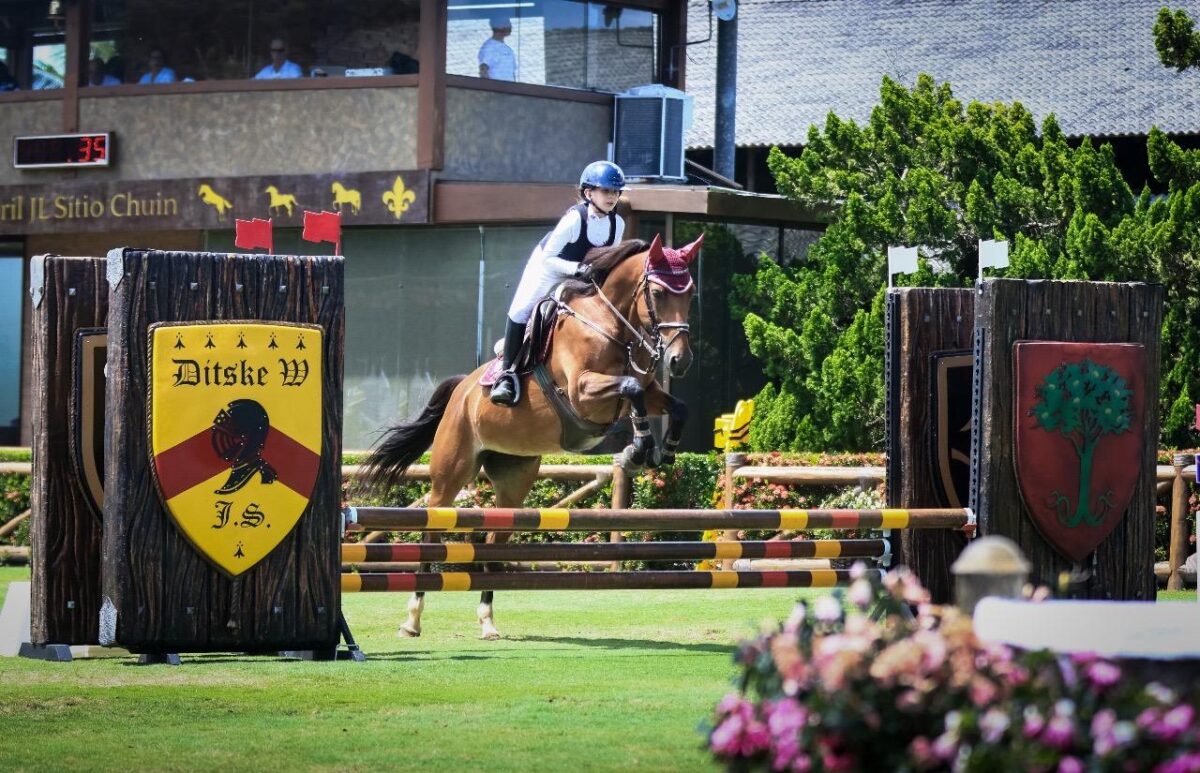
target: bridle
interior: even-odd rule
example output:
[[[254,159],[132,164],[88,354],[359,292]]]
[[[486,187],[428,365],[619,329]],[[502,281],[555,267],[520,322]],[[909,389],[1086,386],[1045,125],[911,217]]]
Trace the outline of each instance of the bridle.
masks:
[[[627,368],[642,376],[655,372],[665,352],[682,335],[690,336],[690,326],[688,322],[664,322],[659,319],[650,286],[648,264],[630,298],[630,317],[634,311],[638,294],[642,294],[651,324],[649,329],[632,324],[609,299],[594,278],[589,278],[599,297],[615,318],[634,338],[630,341],[623,341],[613,336],[598,325],[580,314],[558,298],[555,299],[560,313],[576,319],[608,340],[626,351]],[[644,369],[637,363],[637,355],[644,351],[650,358],[649,365]],[[664,331],[674,331],[664,340]]]

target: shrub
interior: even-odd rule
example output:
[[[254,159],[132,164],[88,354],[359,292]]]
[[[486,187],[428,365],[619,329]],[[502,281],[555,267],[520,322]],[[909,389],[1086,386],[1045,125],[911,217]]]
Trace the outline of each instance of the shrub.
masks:
[[[844,611],[842,592],[819,598],[811,607],[801,602],[781,628],[773,628],[738,648],[734,659],[742,669],[738,689],[719,703],[707,740],[713,755],[734,769],[818,771],[897,770],[1200,771],[1200,732],[1194,707],[1197,695],[1181,695],[1161,684],[1147,684],[1123,674],[1119,665],[1093,656],[1057,656],[1048,652],[1020,652],[976,638],[970,619],[951,608],[932,607],[924,588],[904,569],[890,574],[882,583],[860,568],[847,595],[850,611]]]

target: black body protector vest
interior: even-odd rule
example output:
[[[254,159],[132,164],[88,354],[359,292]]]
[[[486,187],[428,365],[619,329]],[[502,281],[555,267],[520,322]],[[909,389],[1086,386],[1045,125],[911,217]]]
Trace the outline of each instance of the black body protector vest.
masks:
[[[578,211],[580,219],[580,230],[578,238],[565,246],[558,257],[574,262],[580,262],[591,249],[599,247],[609,247],[614,244],[616,232],[616,211],[608,213],[609,231],[607,239],[603,244],[597,245],[592,244],[588,238],[588,203],[581,203],[567,211]],[[548,233],[542,240],[542,247],[549,237]]]

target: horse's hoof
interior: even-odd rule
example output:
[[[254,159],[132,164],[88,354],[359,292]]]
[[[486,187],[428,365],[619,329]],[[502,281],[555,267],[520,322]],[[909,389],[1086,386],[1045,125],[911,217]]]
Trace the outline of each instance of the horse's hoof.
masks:
[[[397,636],[400,638],[418,638],[421,634],[420,630],[414,629],[406,625],[401,625],[397,631]]]
[[[502,637],[498,630],[493,629],[493,630],[482,632],[480,639],[488,641],[493,641],[500,640]]]

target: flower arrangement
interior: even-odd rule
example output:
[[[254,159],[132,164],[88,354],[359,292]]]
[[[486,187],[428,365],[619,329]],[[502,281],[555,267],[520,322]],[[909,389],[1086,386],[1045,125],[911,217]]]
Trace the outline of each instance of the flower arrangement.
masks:
[[[880,581],[858,564],[849,590],[799,603],[787,621],[740,645],[734,658],[741,668],[739,689],[720,701],[707,739],[712,754],[733,769],[805,771],[1010,771],[1154,771],[1158,773],[1200,772],[1200,728],[1194,707],[1196,695],[1183,695],[1158,683],[1145,684],[1124,674],[1120,665],[1094,656],[1058,656],[1048,652],[1020,652],[976,638],[970,619],[952,608],[934,606],[914,576],[901,568]]]

